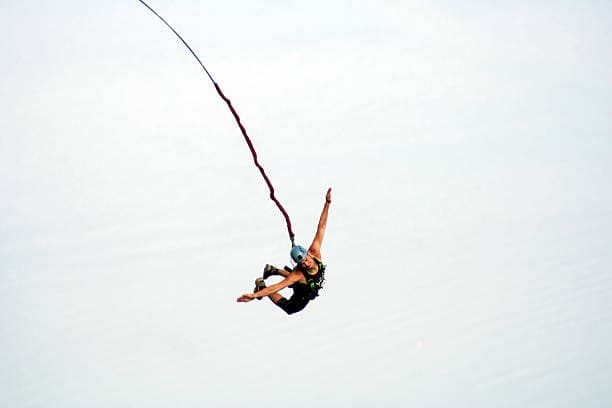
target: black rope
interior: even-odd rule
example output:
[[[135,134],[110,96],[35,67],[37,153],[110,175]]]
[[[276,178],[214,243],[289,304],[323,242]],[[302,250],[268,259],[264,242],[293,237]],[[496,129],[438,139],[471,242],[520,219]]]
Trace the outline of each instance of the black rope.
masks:
[[[213,84],[216,85],[216,83],[212,76],[206,68],[200,59],[188,44],[172,26],[161,16],[152,8],[148,4],[142,0],[138,0],[146,7],[162,21],[167,27],[171,29],[174,33],[182,42],[196,59],[207,75]]]

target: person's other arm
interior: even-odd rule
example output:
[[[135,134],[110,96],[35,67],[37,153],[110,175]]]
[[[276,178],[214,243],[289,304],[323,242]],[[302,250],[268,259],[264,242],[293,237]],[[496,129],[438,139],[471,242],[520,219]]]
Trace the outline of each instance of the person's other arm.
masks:
[[[325,232],[328,215],[329,208],[331,201],[331,187],[327,191],[325,199],[326,199],[319,221],[316,234],[310,247],[308,251],[309,253],[319,259],[321,259],[321,247],[323,239]]]
[[[260,297],[264,297],[276,293],[285,288],[300,280],[303,276],[302,272],[297,271],[293,271],[286,278],[279,282],[254,293],[244,294],[236,300],[239,302],[248,302],[254,299]]]

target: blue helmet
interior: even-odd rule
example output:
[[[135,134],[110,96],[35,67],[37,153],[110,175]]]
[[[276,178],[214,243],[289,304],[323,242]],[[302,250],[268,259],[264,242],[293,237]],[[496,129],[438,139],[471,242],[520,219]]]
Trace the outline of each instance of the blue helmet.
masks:
[[[293,261],[298,264],[305,259],[308,254],[307,250],[303,247],[299,245],[295,245],[297,246],[292,247],[290,254]]]

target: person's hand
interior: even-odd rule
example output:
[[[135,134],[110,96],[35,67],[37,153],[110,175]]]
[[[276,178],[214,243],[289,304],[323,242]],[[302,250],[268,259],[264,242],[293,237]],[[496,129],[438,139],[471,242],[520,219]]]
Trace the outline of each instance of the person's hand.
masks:
[[[331,189],[332,191],[331,187],[329,188],[328,189],[326,195],[326,200],[328,203],[331,202]]]
[[[254,299],[256,299],[255,298],[254,294],[250,293],[246,294],[244,294],[237,299],[237,302],[248,302]]]

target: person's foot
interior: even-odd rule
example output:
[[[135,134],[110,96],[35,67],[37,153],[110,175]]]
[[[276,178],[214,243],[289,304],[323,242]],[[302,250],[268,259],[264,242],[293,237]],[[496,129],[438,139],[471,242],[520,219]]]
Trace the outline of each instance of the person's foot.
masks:
[[[264,268],[263,275],[263,279],[267,279],[269,277],[273,275],[277,275],[278,273],[278,268],[274,267],[273,265],[267,264],[266,264]]]
[[[253,293],[255,293],[267,287],[266,286],[266,285],[263,278],[257,278],[255,281],[255,287]],[[258,300],[260,300],[263,298],[261,297],[257,297]]]

